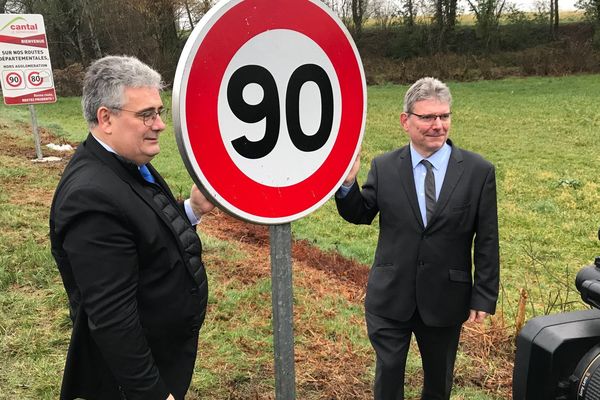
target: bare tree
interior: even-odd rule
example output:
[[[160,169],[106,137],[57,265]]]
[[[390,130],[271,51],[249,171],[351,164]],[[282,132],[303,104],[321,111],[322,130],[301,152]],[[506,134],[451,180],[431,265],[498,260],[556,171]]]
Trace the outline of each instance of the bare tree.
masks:
[[[338,4],[336,12],[348,29],[352,28],[352,0],[340,0]]]
[[[480,36],[486,49],[491,51],[494,46],[497,36],[500,18],[504,9],[507,0],[467,0],[468,3],[476,18],[476,27],[478,35]]]
[[[438,49],[444,47],[446,43],[449,32],[450,34],[454,29],[456,24],[457,12],[457,0],[435,0],[434,24],[437,32]]]
[[[587,18],[592,21],[595,25],[600,26],[600,0],[578,0],[575,4],[576,8],[580,9],[584,11]]]
[[[404,4],[403,10],[404,22],[407,26],[412,27],[415,23],[415,18],[416,14],[415,5],[413,0],[407,0]]]
[[[367,18],[367,14],[368,0],[352,0],[351,4],[352,10],[352,20],[355,33],[356,37],[360,37],[362,33],[363,24]]]
[[[174,76],[177,60],[181,51],[182,45],[177,29],[176,14],[177,5],[175,1],[171,0],[138,0],[128,2],[131,9],[142,17],[145,25],[145,31],[146,35],[153,39],[155,43],[157,52],[154,63],[159,70],[168,81],[171,81]]]
[[[189,29],[193,30],[198,21],[203,17],[214,4],[214,0],[174,0],[173,2],[175,9],[176,15],[179,11],[183,18],[187,24],[189,24]],[[188,27],[184,25],[182,27],[185,31]]]
[[[397,5],[390,0],[371,0],[371,11],[370,15],[378,26],[383,29],[386,29],[396,22],[398,16],[400,12]]]
[[[435,12],[434,19],[437,25],[440,30],[445,30],[450,31],[454,29],[456,23],[457,11],[457,0],[436,0],[435,5]]]
[[[4,12],[9,13],[15,13],[30,14],[34,13],[34,10],[36,3],[39,3],[39,0],[1,0],[4,4]]]
[[[552,0],[550,1],[554,1],[554,29],[553,29],[555,33],[558,33],[559,17],[558,0]]]
[[[102,52],[99,40],[96,34],[96,30],[94,26],[94,21],[92,17],[93,13],[88,0],[80,0],[81,2],[82,11],[81,18],[86,18],[92,45],[94,57],[97,59],[102,57]]]

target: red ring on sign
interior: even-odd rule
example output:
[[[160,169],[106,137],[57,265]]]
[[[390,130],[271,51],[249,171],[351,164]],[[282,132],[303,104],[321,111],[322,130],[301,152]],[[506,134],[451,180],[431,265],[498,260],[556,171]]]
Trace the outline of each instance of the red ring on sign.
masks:
[[[13,87],[17,87],[22,84],[22,80],[21,75],[15,72],[11,72],[6,75],[6,81],[9,86]],[[12,84],[9,79],[13,75],[18,77],[18,81],[16,84]]]
[[[331,192],[339,182],[351,161],[360,138],[364,114],[364,100],[362,70],[358,63],[357,56],[345,33],[327,12],[311,2],[304,0],[274,2],[270,0],[245,0],[229,9],[210,28],[195,54],[187,82],[185,105],[186,124],[190,143],[196,162],[210,184],[221,197],[235,207],[249,214],[270,218],[280,218],[300,213],[315,205]],[[321,47],[330,60],[337,74],[342,101],[341,117],[338,135],[330,153],[317,171],[300,183],[284,187],[266,186],[247,177],[235,164],[229,155],[223,143],[218,124],[218,94],[227,66],[237,52],[244,44],[257,35],[271,29],[288,29],[304,34]]]
[[[34,75],[38,75],[39,77],[39,72],[35,71],[31,71],[33,72],[29,73],[27,78],[28,78],[29,83],[30,83],[34,86],[40,86],[43,82],[43,78],[40,77],[40,81],[36,83],[36,82],[31,81],[31,77]]]

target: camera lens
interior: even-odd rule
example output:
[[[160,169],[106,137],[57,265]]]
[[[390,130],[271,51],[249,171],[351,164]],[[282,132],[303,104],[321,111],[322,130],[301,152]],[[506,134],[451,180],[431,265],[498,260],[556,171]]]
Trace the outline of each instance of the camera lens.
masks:
[[[600,399],[600,345],[596,345],[587,353],[586,353],[577,366],[573,375],[572,380],[575,384],[577,400],[595,400]]]

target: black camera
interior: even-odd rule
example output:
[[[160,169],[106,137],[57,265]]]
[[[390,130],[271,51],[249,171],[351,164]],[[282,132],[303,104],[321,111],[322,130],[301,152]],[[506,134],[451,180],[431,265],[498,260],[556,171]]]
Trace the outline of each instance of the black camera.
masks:
[[[596,257],[594,265],[587,266],[578,272],[576,279],[576,286],[583,300],[594,308],[589,310],[563,313],[533,318],[522,329],[517,338],[515,362],[513,373],[513,400],[600,400],[600,257]]]

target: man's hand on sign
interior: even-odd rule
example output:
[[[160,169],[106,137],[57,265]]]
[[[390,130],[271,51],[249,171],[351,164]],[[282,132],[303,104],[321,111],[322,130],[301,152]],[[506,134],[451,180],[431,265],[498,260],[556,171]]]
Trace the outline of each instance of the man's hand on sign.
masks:
[[[190,200],[190,204],[195,215],[198,219],[204,214],[209,212],[215,207],[201,192],[195,184],[191,187]]]
[[[357,153],[354,163],[347,176],[343,183],[345,186],[349,186],[353,184],[359,171],[360,167],[360,155],[361,149],[360,147]]]

